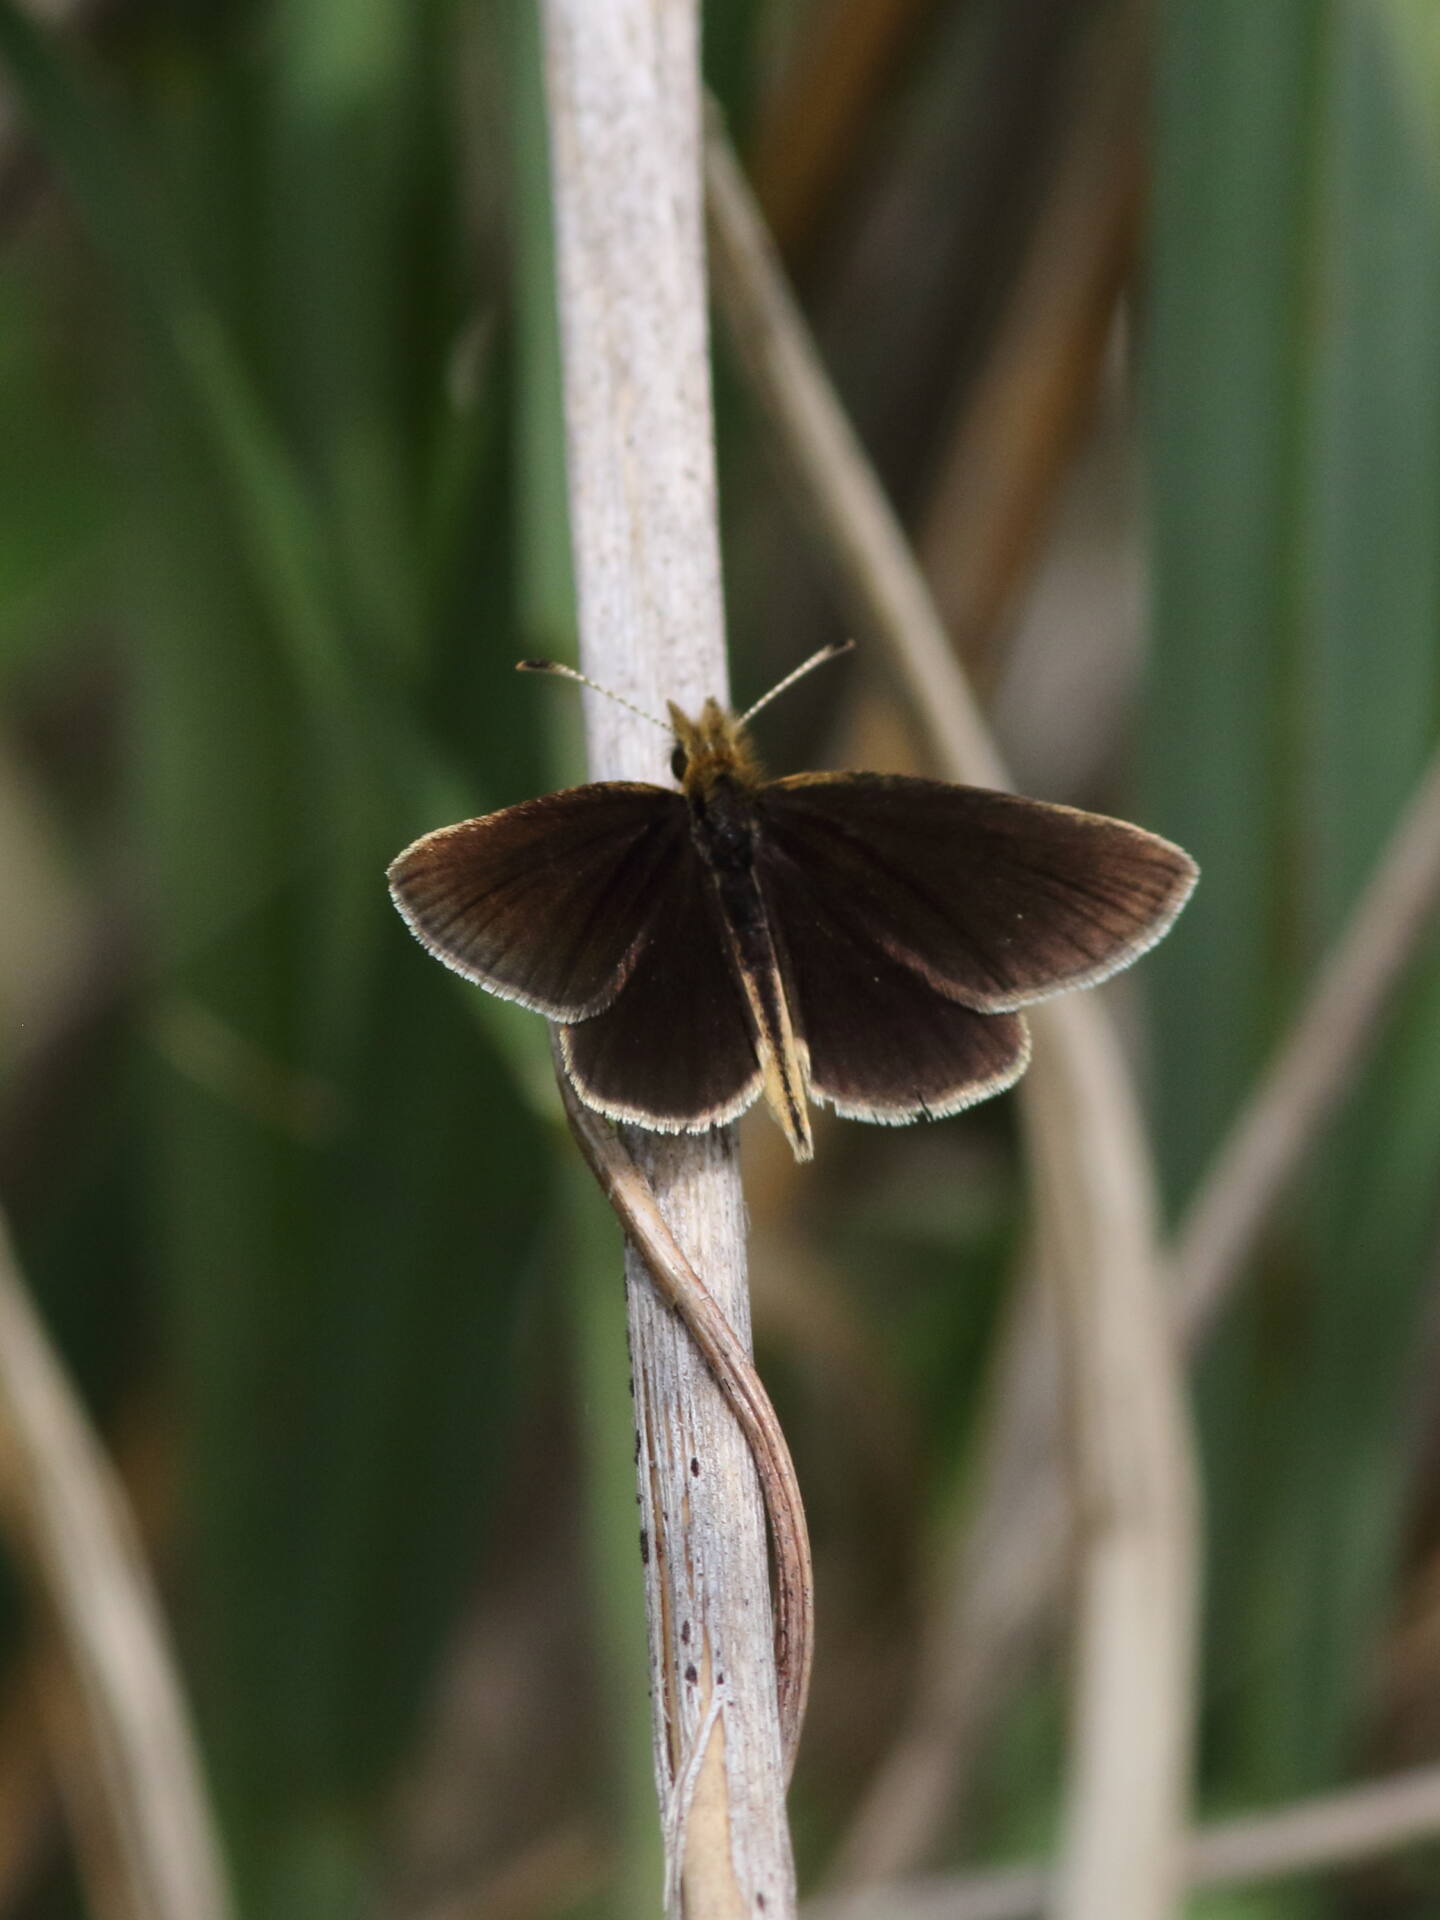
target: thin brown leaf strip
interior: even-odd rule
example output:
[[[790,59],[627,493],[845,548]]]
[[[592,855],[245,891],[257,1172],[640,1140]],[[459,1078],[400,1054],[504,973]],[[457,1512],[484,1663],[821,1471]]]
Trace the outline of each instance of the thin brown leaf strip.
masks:
[[[617,1130],[579,1101],[556,1050],[557,1075],[570,1127],[591,1169],[664,1300],[679,1314],[742,1429],[759,1477],[772,1539],[775,1587],[775,1651],[780,1718],[787,1778],[793,1770],[809,1689],[814,1647],[813,1568],[803,1503],[793,1464],[775,1411],[749,1355],[664,1220],[654,1196]]]

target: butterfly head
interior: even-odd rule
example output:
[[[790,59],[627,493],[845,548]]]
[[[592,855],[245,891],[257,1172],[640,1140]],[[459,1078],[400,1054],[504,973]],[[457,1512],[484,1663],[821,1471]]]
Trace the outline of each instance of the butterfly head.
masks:
[[[698,719],[689,718],[672,701],[668,706],[675,742],[671,758],[671,770],[687,795],[706,790],[725,777],[746,786],[760,779],[759,767],[740,722],[713,698],[707,699]]]

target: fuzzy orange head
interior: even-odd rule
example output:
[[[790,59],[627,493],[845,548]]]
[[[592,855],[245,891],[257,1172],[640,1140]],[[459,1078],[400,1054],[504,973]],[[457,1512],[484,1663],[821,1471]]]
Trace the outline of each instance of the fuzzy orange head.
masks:
[[[712,697],[707,699],[698,720],[692,720],[673,702],[668,703],[669,716],[676,743],[671,762],[672,770],[687,794],[707,790],[718,780],[726,777],[744,786],[754,785],[762,779],[761,769],[741,723]]]

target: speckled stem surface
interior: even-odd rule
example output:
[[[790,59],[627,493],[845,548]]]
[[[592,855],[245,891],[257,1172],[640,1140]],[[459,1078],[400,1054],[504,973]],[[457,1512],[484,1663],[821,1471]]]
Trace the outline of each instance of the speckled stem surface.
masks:
[[[663,717],[667,699],[695,712],[707,695],[728,698],[716,512],[699,166],[698,16],[693,0],[543,0],[570,501],[583,670],[644,710]],[[794,1877],[786,1823],[764,1518],[757,1476],[744,1440],[702,1358],[675,1315],[657,1300],[642,1262],[628,1249],[626,1268],[654,1696],[655,1756],[669,1860],[668,1912],[693,1920],[780,1920],[794,1912]],[[742,1340],[749,1342],[744,1206],[731,1133],[667,1138],[629,1130],[628,1145],[648,1174],[665,1218]],[[669,737],[623,707],[585,695],[591,776],[668,781]]]

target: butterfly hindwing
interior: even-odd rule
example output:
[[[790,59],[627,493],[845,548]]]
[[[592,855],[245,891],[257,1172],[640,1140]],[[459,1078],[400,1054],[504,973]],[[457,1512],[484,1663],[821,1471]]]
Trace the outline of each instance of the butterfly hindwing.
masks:
[[[889,1124],[954,1113],[1005,1089],[1021,1076],[1030,1055],[1024,1019],[1014,1014],[982,1014],[935,991],[892,956],[847,912],[844,901],[764,842],[758,856],[767,911],[778,938],[792,1010],[804,1045],[811,1094],[844,1116]]]
[[[734,1119],[757,1099],[763,1080],[752,1019],[723,927],[715,892],[688,836],[657,878],[649,931],[620,994],[601,1013],[561,1029],[561,1047],[567,1070],[583,1101],[609,1117],[668,1132],[702,1131]]]
[[[939,995],[986,1014],[1005,1013],[1068,988],[1093,984],[1130,963],[1162,936],[1189,895],[1197,871],[1187,855],[1170,843],[1121,821],[1007,794],[897,775],[801,775],[766,784],[757,795],[757,813],[773,888],[783,895],[800,875],[812,898],[824,902],[834,940],[878,950]]]
[[[674,792],[655,786],[614,782],[575,787],[428,834],[401,853],[388,869],[391,891],[399,910],[422,943],[456,972],[556,1020],[582,1020],[611,1003],[628,980],[656,919],[665,876],[679,858],[691,858],[685,801]]]

